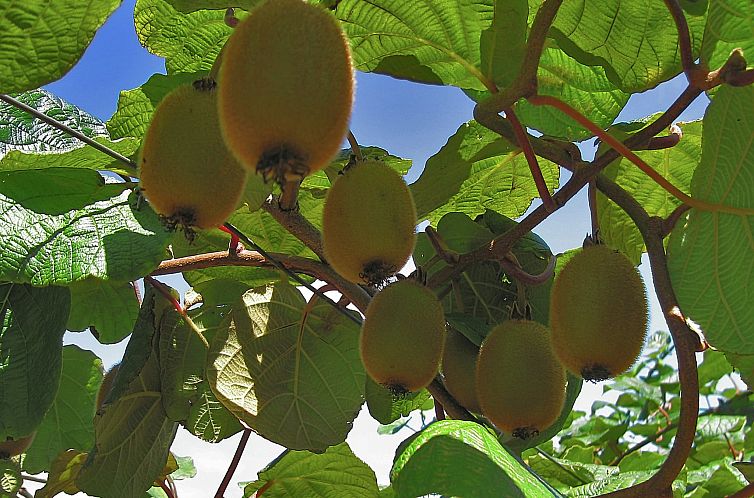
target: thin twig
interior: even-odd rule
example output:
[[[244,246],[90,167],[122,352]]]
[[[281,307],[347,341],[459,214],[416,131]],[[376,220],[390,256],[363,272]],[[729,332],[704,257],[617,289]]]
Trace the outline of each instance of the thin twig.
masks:
[[[548,189],[547,185],[527,134],[525,130],[512,108],[505,109],[505,115],[511,124],[519,146],[522,150],[526,159],[536,187],[539,195],[542,200],[544,205],[550,212],[554,212],[557,208]]]
[[[452,397],[445,388],[440,379],[437,376],[430,384],[427,389],[436,401],[442,405],[445,413],[454,419],[461,420],[476,421],[475,417]]]
[[[536,286],[541,285],[549,281],[553,276],[557,261],[556,256],[551,256],[545,269],[540,274],[534,275],[528,273],[514,260],[515,256],[510,252],[509,255],[499,261],[504,271],[518,282],[530,286]]]
[[[246,428],[243,431],[238,445],[231,462],[222,481],[213,498],[223,498],[225,491],[226,491],[232,477],[237,468],[244,451],[252,432],[251,429]]]
[[[48,481],[45,479],[33,476],[26,474],[22,474],[23,481],[24,480],[26,480],[39,483],[46,484]]]
[[[298,211],[285,211],[280,208],[279,204],[275,198],[272,197],[263,203],[262,208],[290,233],[296,237],[308,247],[324,262],[325,258],[321,235],[318,229]]]
[[[356,138],[350,129],[349,129],[347,137],[352,152],[358,161],[363,161],[363,155],[361,151],[360,147]]]
[[[137,166],[134,162],[121,154],[101,144],[66,125],[25,104],[14,98],[4,94],[0,94],[0,99],[13,106],[30,114],[49,125],[74,137],[88,145],[128,166],[131,171],[136,172]]]
[[[681,56],[681,61],[683,69],[689,83],[693,82],[697,68],[692,53],[691,39],[688,25],[683,10],[677,0],[664,0],[676,26],[678,33],[678,45]]]

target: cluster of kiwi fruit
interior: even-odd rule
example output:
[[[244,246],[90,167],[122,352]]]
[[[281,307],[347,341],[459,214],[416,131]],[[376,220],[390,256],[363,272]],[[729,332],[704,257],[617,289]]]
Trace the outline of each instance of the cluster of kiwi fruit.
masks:
[[[442,369],[445,386],[458,402],[470,411],[482,414],[502,431],[523,439],[533,436],[555,422],[562,411],[565,398],[566,370],[588,381],[596,382],[612,378],[628,370],[640,355],[647,328],[647,304],[645,288],[639,273],[626,256],[603,245],[589,245],[566,262],[554,282],[551,294],[549,327],[530,320],[508,320],[492,328],[479,348],[457,331],[450,331],[443,356]]]
[[[338,151],[346,135],[353,101],[354,75],[348,42],[338,22],[324,7],[299,0],[269,0],[254,8],[235,28],[222,50],[217,74],[173,90],[156,107],[139,153],[140,191],[169,228],[182,227],[190,236],[195,228],[206,229],[220,226],[236,208],[244,190],[247,172],[257,172],[280,184],[284,192],[295,192],[288,208],[295,207],[295,193],[304,177],[325,167]]]

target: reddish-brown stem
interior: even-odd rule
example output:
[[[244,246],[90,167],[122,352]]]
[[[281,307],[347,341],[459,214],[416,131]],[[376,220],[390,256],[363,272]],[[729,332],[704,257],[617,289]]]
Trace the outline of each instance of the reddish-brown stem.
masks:
[[[677,0],[664,0],[676,26],[678,33],[678,45],[681,56],[681,61],[683,69],[689,83],[693,81],[695,72],[697,68],[692,53],[691,39],[688,25],[683,10]]]
[[[272,198],[263,203],[262,208],[290,233],[299,239],[308,247],[323,261],[325,260],[320,231],[313,225],[298,211],[285,211],[281,210],[279,204],[275,198]]]
[[[724,78],[725,83],[731,86],[740,87],[749,85],[754,84],[754,69],[746,69],[746,70],[728,73]]]
[[[499,261],[504,271],[511,277],[518,282],[530,286],[535,286],[544,284],[552,278],[556,266],[557,260],[556,256],[551,256],[545,269],[539,275],[532,275],[528,273],[519,265],[512,253]]]
[[[252,432],[249,428],[243,430],[239,443],[224,477],[213,498],[223,498],[225,492],[233,475],[236,470],[244,451]]]
[[[439,401],[435,400],[434,405],[436,420],[440,421],[446,419],[445,413],[444,409],[442,405]]]
[[[178,301],[172,294],[167,286],[153,277],[148,275],[144,277],[145,282],[149,283],[153,287],[166,299],[171,303],[173,307],[181,316],[185,318],[187,317],[186,312],[182,305]]]
[[[224,21],[227,26],[233,28],[237,26],[240,21],[235,15],[235,9],[231,7],[232,8],[227,8],[224,17]]]
[[[436,403],[439,402],[443,407],[444,412],[452,418],[460,420],[476,421],[475,417],[457,402],[446,390],[439,377],[436,377],[430,384],[427,389],[433,397]]]
[[[229,244],[228,255],[235,255],[242,251],[244,247],[240,243],[239,237],[225,226],[221,225],[222,226],[218,227],[221,231],[228,233],[231,237]]]
[[[255,493],[255,497],[258,498],[262,497],[263,494],[273,485],[274,481],[275,480],[271,480],[267,482]]]
[[[232,256],[225,251],[201,254],[163,261],[151,275],[155,276],[179,273],[188,271],[223,266],[277,267],[276,262],[294,272],[306,274],[332,284],[360,310],[364,313],[371,297],[360,287],[345,280],[328,265],[306,258],[275,253],[270,254],[275,262],[269,260],[261,254],[255,251],[244,250]]]
[[[681,204],[681,205],[674,209],[663,222],[663,235],[665,236],[669,235],[683,215],[691,209],[691,207],[685,204]]]
[[[557,208],[548,189],[536,156],[533,150],[527,134],[512,108],[507,108],[504,113],[511,124],[519,146],[522,150],[529,166],[533,178],[539,195],[548,211],[554,212]]]
[[[728,496],[727,498],[749,498],[754,497],[754,483],[751,483],[746,486],[740,490]]]
[[[682,130],[680,127],[674,124],[670,128],[670,133],[666,136],[651,138],[644,149],[647,150],[661,150],[671,148],[677,145],[681,140],[683,135]],[[640,150],[637,148],[632,148],[632,150]]]
[[[754,209],[741,208],[720,204],[711,203],[691,197],[676,187],[640,158],[624,144],[600,128],[568,104],[554,97],[548,96],[533,96],[528,99],[533,105],[545,105],[557,108],[586,128],[621,155],[636,165],[654,181],[669,193],[678,199],[692,207],[702,210],[714,212],[724,212],[739,215],[754,215]]]
[[[425,234],[439,257],[448,264],[454,264],[458,262],[458,253],[449,249],[446,243],[435,229],[428,225],[425,229]]]
[[[160,484],[160,488],[164,491],[168,498],[175,498],[173,491],[167,483],[166,480],[161,480],[159,484]]]
[[[141,293],[138,287],[138,283],[137,281],[133,281],[129,283],[132,287],[133,292],[139,306],[140,308],[142,303],[142,298]]]

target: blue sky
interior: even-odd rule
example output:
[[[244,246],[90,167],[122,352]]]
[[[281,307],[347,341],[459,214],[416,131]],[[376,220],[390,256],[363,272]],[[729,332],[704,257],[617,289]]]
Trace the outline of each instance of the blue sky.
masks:
[[[393,154],[412,159],[414,165],[408,176],[409,183],[417,178],[426,159],[439,150],[460,125],[472,118],[473,103],[457,88],[419,85],[378,75],[358,74],[356,101],[351,127],[361,144],[381,146]],[[150,54],[138,44],[133,25],[133,9],[135,0],[126,0],[99,32],[81,60],[63,79],[47,86],[48,90],[103,120],[107,120],[115,110],[119,92],[140,86],[155,72],[165,72],[163,60]],[[200,473],[196,478],[179,484],[181,498],[205,497],[213,495],[235,448],[237,437],[218,445],[208,445],[183,433],[174,447],[178,455],[193,455]],[[590,229],[585,193],[582,192],[536,230],[556,253],[579,245]],[[397,436],[377,436],[375,423],[362,413],[349,440],[355,452],[376,470],[381,483],[387,483],[387,471],[392,461],[394,446],[408,434]],[[684,88],[684,80],[677,79],[645,94],[634,96],[618,120],[630,120],[657,112],[670,103]],[[234,481],[255,479],[257,472],[282,449],[255,437],[251,441]],[[68,335],[67,340],[96,351],[109,366],[121,356],[125,344],[108,347],[99,346],[87,333]],[[701,118],[707,101],[702,97],[680,118],[688,120]],[[601,387],[589,386],[582,395],[580,403],[585,408],[601,391]],[[665,328],[654,299],[651,329]],[[231,486],[228,497],[241,496],[241,492]],[[641,266],[648,286],[650,282],[646,265]]]

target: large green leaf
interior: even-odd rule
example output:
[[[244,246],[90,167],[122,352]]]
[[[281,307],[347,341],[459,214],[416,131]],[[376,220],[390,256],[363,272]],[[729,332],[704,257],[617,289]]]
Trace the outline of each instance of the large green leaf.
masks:
[[[668,263],[675,291],[684,314],[699,324],[710,344],[723,351],[744,355],[754,353],[754,336],[750,328],[754,320],[754,288],[750,285],[754,274],[754,260],[750,257],[754,250],[754,216],[693,209],[686,219],[679,221],[671,235],[668,251]],[[704,134],[701,160],[694,174],[691,186],[692,196],[708,202],[754,211],[754,154],[751,147],[754,142],[754,86],[740,88],[722,87],[708,108],[704,118]]]
[[[375,420],[384,425],[391,424],[402,417],[407,416],[414,410],[423,409],[428,403],[432,404],[432,399],[428,391],[424,389],[416,392],[409,393],[404,396],[396,397],[390,392],[390,390],[375,382],[371,377],[367,376],[365,387],[365,395],[368,409],[370,414]]]
[[[167,304],[165,299],[157,299],[154,293],[150,292],[145,295],[139,318],[130,340],[110,394],[94,419],[95,443],[76,480],[76,485],[88,494],[116,498],[130,498],[141,495],[147,491],[165,466],[171,445],[177,430],[177,424],[169,419],[163,407],[161,391],[161,375],[159,354],[157,350],[158,326],[163,317]]]
[[[35,118],[26,112],[3,101],[0,104],[0,157],[13,151],[33,153],[46,152],[65,152],[83,146],[78,139]],[[38,89],[14,96],[19,101],[91,138],[108,135],[104,124],[97,118],[45,90]],[[4,169],[12,169],[3,161],[0,165]],[[43,164],[48,162],[48,158],[39,158]]]
[[[702,62],[706,62],[710,69],[717,69],[725,62],[733,49],[742,48],[751,68],[754,57],[754,3],[748,0],[714,0],[709,3],[709,9],[701,51]]]
[[[28,282],[37,285],[66,284],[91,277],[127,281],[138,278],[152,271],[165,256],[165,247],[170,237],[153,211],[146,205],[137,206],[135,195],[124,188],[124,184],[105,183],[97,172],[83,169],[52,168],[43,170],[28,170],[0,173],[0,278],[7,281]]]
[[[154,54],[165,58],[168,73],[206,71],[211,68],[221,49],[232,30],[224,21],[225,10],[200,10],[187,14],[177,11],[167,0],[137,0],[134,11],[134,20],[137,34],[141,44]]]
[[[428,218],[433,225],[445,214],[452,211],[465,213],[471,217],[484,213],[487,208],[512,218],[522,215],[538,195],[528,164],[521,151],[495,133],[472,121],[462,125],[441,150],[429,159],[421,176],[411,187],[416,204],[419,221]],[[540,158],[539,164],[550,192],[558,186],[559,170],[556,165]]]
[[[95,409],[95,397],[103,376],[101,362],[91,351],[81,349],[77,346],[71,345],[63,347],[63,358],[61,382],[55,399],[37,431],[35,438],[23,461],[24,471],[34,474],[50,470],[53,460],[62,452],[69,449],[87,451],[94,442],[93,416]]]
[[[68,494],[76,494],[79,490],[75,482],[76,478],[87,457],[87,453],[74,450],[67,450],[59,455],[53,462],[44,487],[39,490],[36,494],[36,498],[52,498],[60,493],[64,492]]]
[[[4,0],[0,6],[0,33],[4,33],[0,40],[0,93],[10,93],[32,89],[58,79],[68,72],[79,59],[99,28],[121,2],[117,0],[72,0],[64,2],[51,2],[47,0]]]
[[[692,176],[701,155],[702,129],[701,120],[687,123],[678,123],[683,133],[681,141],[673,147],[661,150],[636,152],[646,163],[683,192],[690,193]],[[681,201],[669,193],[627,159],[613,161],[602,173],[614,181],[635,198],[651,216],[667,217],[674,209],[681,205]],[[645,250],[644,242],[638,229],[628,215],[616,204],[598,191],[597,202],[601,238],[609,245],[621,251],[636,265],[640,264],[642,254]]]
[[[54,401],[60,380],[62,359],[62,339],[70,307],[70,294],[68,289],[60,287],[35,288],[28,285],[5,283],[0,286],[0,295],[2,324],[0,330],[0,439],[24,437],[36,430]]]
[[[446,420],[433,423],[411,439],[404,442],[397,452],[391,473],[392,485],[398,497],[422,496],[431,493],[472,498],[515,497],[540,497],[557,496],[540,481],[523,465],[504,449],[489,431],[477,423],[457,420]]]
[[[207,376],[219,400],[244,422],[266,438],[292,449],[319,451],[344,441],[363,402],[365,375],[358,350],[359,327],[329,305],[319,301],[309,308],[299,290],[287,283],[247,291],[229,315],[229,327],[218,329],[210,351]]]
[[[70,285],[71,295],[71,312],[69,316],[67,327],[68,331],[82,331],[91,327],[100,343],[105,344],[117,343],[130,334],[138,313],[139,306],[132,283],[128,282],[106,281],[94,278],[88,278],[82,281],[76,282]]]
[[[318,454],[302,451],[286,451],[266,468],[260,472],[257,480],[248,484],[244,489],[244,497],[256,496],[255,492],[264,488],[263,494],[267,498],[302,496],[314,498],[320,497],[357,498],[376,498],[379,492],[374,472],[362,461],[354,455],[346,442],[329,448],[324,453]]]
[[[587,65],[601,65],[609,78],[618,88],[628,92],[644,91],[670,79],[681,71],[677,29],[665,5],[653,0],[572,0],[563,3],[549,33],[557,39],[561,48],[572,57]],[[686,17],[691,31],[694,53],[698,52],[704,27],[704,12],[700,12],[694,0],[682,0],[681,5],[688,6]],[[539,4],[537,0],[529,0],[530,4]]]
[[[523,58],[528,10],[526,0],[510,0],[502,3],[489,0],[424,0],[407,2],[403,0],[375,0],[368,2],[357,0],[343,0],[337,4],[336,13],[351,41],[355,67],[362,71],[380,73],[424,83],[452,85],[465,89],[482,90],[489,89],[492,85],[505,86],[512,81]]]
[[[613,122],[628,101],[629,95],[617,88],[608,79],[603,68],[596,66],[585,66],[555,47],[546,47],[542,54],[538,71],[538,94],[558,97],[586,116],[601,128],[606,128]],[[546,135],[573,141],[582,140],[593,135],[560,111],[547,106],[533,106],[524,99],[517,103],[515,110],[522,123]]]

